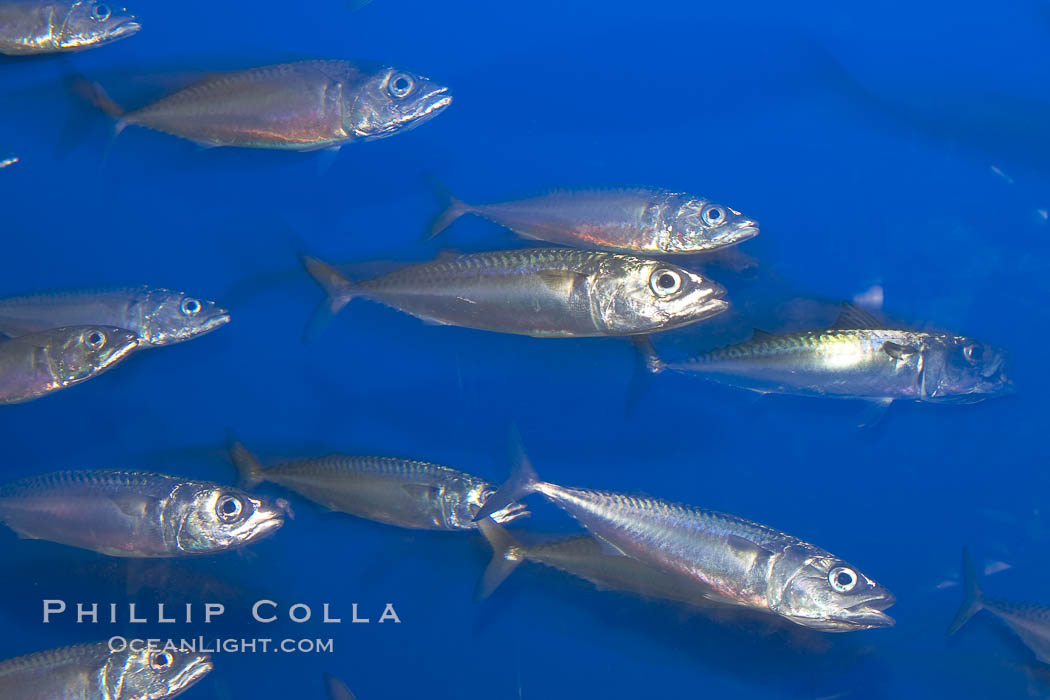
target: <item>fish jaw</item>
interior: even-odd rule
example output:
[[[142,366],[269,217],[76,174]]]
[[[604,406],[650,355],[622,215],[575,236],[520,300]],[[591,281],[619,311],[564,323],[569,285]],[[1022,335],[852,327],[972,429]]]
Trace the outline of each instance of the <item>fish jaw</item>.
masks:
[[[885,591],[873,595],[849,607],[824,617],[811,617],[784,615],[787,619],[802,626],[826,632],[846,632],[888,627],[895,625],[895,620],[884,612],[896,602],[895,596]]]
[[[170,687],[177,693],[194,685],[211,672],[215,668],[210,655],[204,654],[199,658],[192,661],[183,668],[181,672],[170,680]]]

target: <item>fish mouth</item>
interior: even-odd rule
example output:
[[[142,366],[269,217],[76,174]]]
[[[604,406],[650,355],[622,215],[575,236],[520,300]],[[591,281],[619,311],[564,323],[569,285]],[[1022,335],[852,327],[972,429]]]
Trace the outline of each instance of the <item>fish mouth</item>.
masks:
[[[721,313],[729,309],[730,303],[720,298],[712,298],[698,304],[694,307],[690,316],[691,320],[702,320]]]
[[[759,227],[756,221],[748,220],[740,223],[729,238],[734,242],[737,243],[756,237],[759,233]]]
[[[411,121],[417,125],[436,116],[451,104],[453,98],[447,87],[438,87],[420,98],[421,107],[412,116]]]
[[[217,314],[211,318],[201,326],[200,334],[208,333],[221,327],[229,323],[231,319],[230,313],[224,310],[219,310]]]
[[[871,597],[844,610],[841,615],[836,617],[837,621],[845,623],[853,627],[872,628],[893,626],[896,621],[883,611],[896,603],[895,597],[889,593],[882,593]]]
[[[193,662],[192,662],[179,674],[173,679],[171,685],[178,689],[185,689],[195,684],[214,669],[214,665],[209,656],[205,656]]]
[[[127,37],[139,32],[142,26],[132,15],[126,19],[118,23],[107,31],[107,40],[113,40]]]

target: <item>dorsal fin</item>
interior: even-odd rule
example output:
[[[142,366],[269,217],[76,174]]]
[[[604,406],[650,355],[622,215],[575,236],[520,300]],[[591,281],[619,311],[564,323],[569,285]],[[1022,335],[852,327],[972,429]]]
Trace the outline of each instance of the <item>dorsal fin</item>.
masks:
[[[841,329],[886,329],[886,324],[867,311],[849,303],[843,303],[841,310],[832,328]]]
[[[767,340],[775,336],[773,333],[757,328],[753,328],[753,334],[751,340],[754,342],[759,342]]]

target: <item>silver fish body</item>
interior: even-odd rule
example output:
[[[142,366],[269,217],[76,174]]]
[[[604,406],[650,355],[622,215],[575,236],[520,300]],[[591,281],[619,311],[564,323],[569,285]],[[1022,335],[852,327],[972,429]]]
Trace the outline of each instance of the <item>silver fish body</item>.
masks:
[[[242,547],[271,535],[283,525],[287,504],[253,497],[237,489],[216,484],[145,472],[100,470],[59,472],[27,478],[0,486],[0,520],[22,537],[45,540],[117,557],[140,558],[175,557],[212,554]]]
[[[176,697],[195,684],[213,669],[209,654],[178,651],[147,650],[111,652],[108,641],[45,651],[0,662],[0,700],[157,700]]]
[[[478,519],[487,516],[488,511],[530,493],[540,493],[571,515],[595,536],[626,555],[646,565],[688,579],[709,590],[707,598],[779,615],[797,624],[828,632],[840,632],[888,626],[894,621],[882,611],[896,601],[890,593],[850,565],[822,549],[783,532],[736,516],[656,499],[588,489],[564,487],[539,480],[524,457],[511,477],[479,512]]]
[[[334,455],[322,458],[298,460],[263,469],[256,458],[238,441],[230,445],[230,457],[239,470],[241,485],[248,489],[266,480],[289,489],[329,509],[404,528],[431,530],[462,530],[477,529],[473,518],[486,500],[495,490],[494,486],[475,476],[437,464],[381,457],[361,457]],[[511,504],[492,515],[497,522],[508,522],[529,515],[521,504]]]
[[[649,367],[654,371],[669,369],[695,373],[713,381],[761,392],[823,397],[857,398],[884,401],[900,399],[942,403],[970,403],[1013,392],[1013,385],[1007,374],[1007,355],[1002,349],[965,337],[950,334],[879,328],[877,320],[848,305],[832,329],[777,335],[759,332],[749,341],[711,351],[685,361],[665,363],[649,347]]]
[[[963,556],[963,580],[965,599],[948,631],[949,636],[956,633],[972,616],[982,609],[986,610],[998,618],[1014,632],[1034,654],[1039,661],[1045,664],[1050,664],[1050,606],[990,598],[984,597],[977,580],[977,575],[969,552],[964,549]]]
[[[352,141],[382,138],[418,126],[437,115],[452,102],[448,89],[418,75],[390,67],[368,67],[341,60],[318,60],[261,67],[242,71],[218,74],[134,111],[122,113],[113,105],[107,110],[119,117],[118,131],[128,124],[142,126],[210,146],[229,146],[305,151],[339,147]]]
[[[97,0],[0,0],[0,53],[10,55],[24,55],[79,51],[104,45],[134,35],[141,27],[133,15],[113,11],[109,6]]]
[[[611,552],[596,539],[588,535],[570,537],[540,544],[522,545],[500,526],[485,518],[477,523],[493,550],[493,559],[480,582],[477,598],[487,597],[497,585],[523,561],[529,561],[545,565],[590,582],[598,589],[621,591],[653,599],[677,602],[699,607],[711,606],[711,590],[689,577],[682,576],[649,566],[634,558]]]
[[[329,310],[335,313],[356,296],[374,300],[434,323],[539,337],[586,337],[643,334],[677,328],[709,318],[728,309],[724,288],[708,279],[670,263],[620,254],[552,248],[535,248],[446,257],[354,284],[332,267],[312,258],[303,258],[308,271],[328,293]]]
[[[94,290],[59,290],[4,298],[0,298],[0,334],[13,337],[58,327],[91,324],[101,324],[126,329],[137,334],[145,345],[159,346],[182,342],[214,330],[229,322],[229,313],[212,302],[171,290],[143,287]]]
[[[658,189],[636,189],[556,191],[539,197],[481,205],[470,205],[453,198],[448,208],[432,224],[431,235],[435,235],[464,214],[475,214],[505,227],[526,238],[582,248],[658,254],[693,254],[739,243],[758,234],[758,224],[734,210],[701,197]]]
[[[140,346],[138,337],[135,333],[119,328],[99,326],[75,326],[63,328],[57,328],[8,339],[0,339],[0,405],[29,401],[82,382],[103,373],[123,360]]]

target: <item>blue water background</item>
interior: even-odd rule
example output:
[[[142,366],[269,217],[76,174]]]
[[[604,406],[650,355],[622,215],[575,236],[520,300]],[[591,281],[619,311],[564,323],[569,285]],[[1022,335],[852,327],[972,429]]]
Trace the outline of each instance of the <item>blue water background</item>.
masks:
[[[121,634],[335,638],[334,655],[227,655],[187,698],[321,697],[321,671],[341,675],[360,698],[486,698],[671,697],[793,698],[1012,697],[1049,693],[1031,653],[986,615],[953,640],[943,634],[962,596],[956,585],[960,547],[970,545],[981,564],[1002,560],[1012,568],[983,580],[992,595],[1049,602],[1046,412],[1050,229],[1048,225],[1050,26],[1046,3],[798,3],[377,1],[353,13],[341,3],[215,3],[187,0],[136,7],[146,27],[130,40],[68,59],[7,60],[0,64],[0,144],[23,159],[4,172],[0,292],[130,283],[163,285],[224,302],[234,311],[230,326],[190,344],[143,353],[98,380],[36,402],[1,410],[4,479],[65,468],[141,468],[232,482],[222,449],[226,427],[269,460],[338,451],[436,460],[499,482],[507,472],[507,425],[515,422],[540,476],[558,483],[644,493],[740,514],[812,541],[852,562],[897,594],[895,629],[829,636],[749,621],[722,622],[590,586],[536,566],[524,565],[484,604],[471,603],[471,591],[489,555],[478,535],[403,531],[335,514],[293,497],[297,520],[246,553],[133,569],[148,585],[129,596],[125,563],[1,532],[0,657]],[[836,303],[879,285],[887,316],[913,326],[950,329],[1003,346],[1013,353],[1017,395],[972,406],[895,405],[875,427],[860,430],[866,407],[848,402],[753,396],[683,376],[653,377],[632,413],[627,400],[636,358],[622,339],[540,340],[431,325],[368,302],[353,302],[316,343],[302,343],[303,327],[321,295],[294,259],[303,250],[339,262],[426,260],[443,248],[470,251],[528,245],[489,223],[465,218],[432,244],[417,241],[439,204],[423,182],[433,172],[467,200],[487,201],[557,186],[647,184],[700,193],[759,219],[763,234],[741,247],[759,266],[742,273],[711,267],[737,307],[730,316],[658,339],[661,351],[685,353],[747,338],[753,326],[775,331],[830,324]],[[65,93],[62,81],[75,70],[129,101],[165,90],[164,76],[306,57],[370,59],[410,68],[451,87],[456,102],[433,122],[389,140],[347,147],[323,174],[323,155],[212,149],[131,127],[115,141],[102,168],[111,123]],[[43,598],[90,602],[227,601],[227,614],[212,626],[40,624]],[[345,624],[249,624],[249,605],[260,598],[319,606],[328,601]],[[577,531],[562,513],[535,496],[527,529],[548,533]],[[394,603],[403,623],[373,624],[386,602]],[[348,624],[353,601],[373,625]]]

